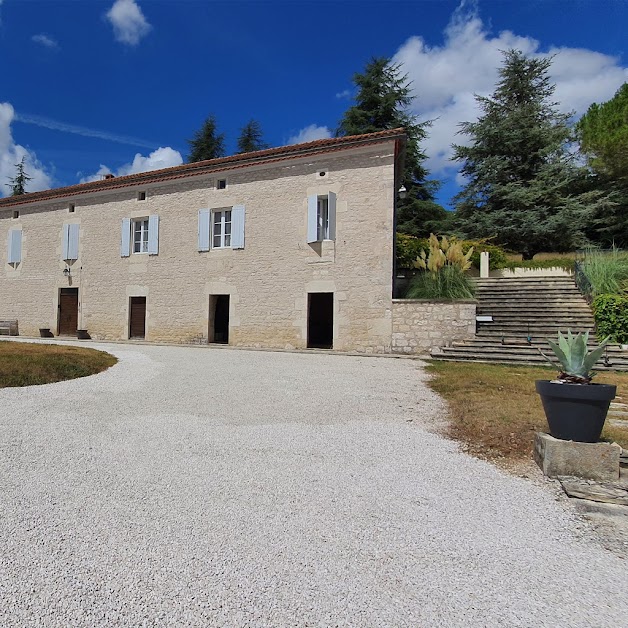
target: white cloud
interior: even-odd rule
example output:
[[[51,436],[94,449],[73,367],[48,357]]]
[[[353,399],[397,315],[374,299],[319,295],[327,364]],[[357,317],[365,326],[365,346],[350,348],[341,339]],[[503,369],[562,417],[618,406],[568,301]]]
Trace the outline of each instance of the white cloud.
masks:
[[[127,45],[134,46],[138,44],[142,38],[148,34],[152,27],[147,21],[135,0],[116,0],[111,8],[106,15],[113,27],[115,39],[120,42]]]
[[[8,103],[0,103],[0,197],[7,196],[12,192],[7,185],[10,179],[15,177],[17,164],[24,158],[25,172],[31,179],[26,186],[26,190],[30,192],[51,188],[52,182],[51,177],[37,159],[35,153],[20,145],[15,143],[12,134],[11,125],[15,115],[12,105]]]
[[[349,99],[351,96],[351,91],[348,89],[342,90],[344,91],[339,92],[335,95],[337,99]]]
[[[58,49],[59,47],[58,42],[49,36],[43,33],[32,36],[32,41],[50,49]]]
[[[317,126],[316,124],[312,124],[302,129],[296,134],[290,137],[287,142],[288,145],[303,143],[323,139],[329,138],[333,135],[327,126]]]
[[[593,101],[602,102],[611,98],[620,85],[628,79],[628,69],[621,66],[615,58],[591,50],[562,47],[541,51],[539,42],[529,37],[517,35],[510,31],[503,31],[496,35],[490,34],[476,12],[474,3],[470,10],[463,0],[444,32],[444,45],[430,47],[419,35],[408,39],[399,49],[393,58],[394,62],[402,64],[402,71],[409,75],[416,98],[411,108],[424,120],[435,120],[423,148],[428,156],[427,167],[437,176],[458,166],[450,162],[452,143],[464,144],[466,138],[457,134],[459,122],[476,120],[479,112],[473,94],[488,95],[493,92],[503,58],[501,51],[516,47],[529,56],[545,57],[555,55],[549,74],[556,85],[555,97],[563,111],[575,111],[577,115],[582,115]]]
[[[156,170],[181,165],[183,161],[181,154],[170,147],[161,147],[146,156],[137,153],[132,162],[122,166],[115,172],[107,166],[102,164],[97,172],[88,176],[81,177],[80,183],[101,180],[105,174],[113,174],[116,176],[121,176]],[[81,176],[80,172],[77,176]]]

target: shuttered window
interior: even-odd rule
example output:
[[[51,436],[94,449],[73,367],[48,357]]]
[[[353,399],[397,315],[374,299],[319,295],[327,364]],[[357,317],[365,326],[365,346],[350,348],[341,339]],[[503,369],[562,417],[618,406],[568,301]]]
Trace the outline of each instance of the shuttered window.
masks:
[[[17,264],[21,262],[22,252],[22,229],[13,229],[8,232],[8,241],[7,262],[10,264]]]
[[[211,210],[202,208],[198,213],[198,251],[206,251],[221,248],[243,249],[245,245],[245,206],[237,205],[230,208]]]
[[[78,224],[65,224],[63,228],[63,255],[62,253],[63,260],[69,261],[78,259],[79,245],[79,230],[80,228]]]
[[[308,197],[307,234],[307,242],[311,243],[326,240],[335,240],[336,236],[336,193],[330,192],[325,195],[312,195]]]

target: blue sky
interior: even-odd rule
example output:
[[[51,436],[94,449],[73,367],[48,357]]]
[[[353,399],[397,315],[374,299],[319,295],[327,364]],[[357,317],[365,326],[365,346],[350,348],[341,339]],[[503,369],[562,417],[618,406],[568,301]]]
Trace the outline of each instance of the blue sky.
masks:
[[[261,122],[267,141],[273,146],[330,135],[351,101],[351,78],[373,56],[393,57],[411,77],[417,97],[413,110],[423,119],[436,119],[425,148],[433,177],[445,181],[439,199],[446,205],[460,182],[456,165],[447,160],[458,122],[477,115],[472,93],[491,93],[502,49],[515,46],[530,54],[557,54],[552,70],[562,108],[583,113],[591,102],[607,100],[628,77],[625,26],[628,22],[628,3],[624,0],[492,0],[336,1],[329,0],[281,2],[270,0],[233,1],[181,0],[0,0],[0,63],[2,79],[0,94],[0,184],[14,174],[14,164],[25,155],[32,190],[71,184],[109,172],[120,174],[179,164],[187,155],[187,140],[211,112],[226,135],[228,151],[233,153],[239,128],[253,116]],[[1,196],[10,191],[2,184]]]

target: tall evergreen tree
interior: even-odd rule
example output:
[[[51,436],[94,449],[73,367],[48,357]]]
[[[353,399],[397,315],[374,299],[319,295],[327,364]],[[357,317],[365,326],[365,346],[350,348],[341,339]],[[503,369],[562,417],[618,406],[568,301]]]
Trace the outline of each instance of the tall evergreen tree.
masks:
[[[400,232],[421,237],[429,236],[447,216],[447,211],[433,200],[439,182],[427,180],[428,174],[423,164],[426,157],[420,148],[430,122],[421,122],[408,111],[414,99],[408,77],[402,74],[400,64],[393,64],[389,58],[373,58],[366,66],[364,72],[355,74],[352,80],[358,89],[354,104],[345,112],[336,132],[337,136],[356,135],[404,127],[408,137],[402,183],[407,191],[407,197],[398,201],[397,227]]]
[[[269,146],[263,139],[263,134],[261,125],[256,119],[251,119],[241,130],[237,143],[238,149],[238,153],[244,153],[262,150],[269,148]]]
[[[22,195],[26,193],[26,185],[31,179],[25,171],[25,157],[22,157],[22,159],[19,163],[15,165],[16,169],[16,177],[9,179],[10,183],[6,185],[12,189],[11,195],[14,196]]]
[[[470,237],[496,236],[496,241],[530,259],[539,251],[569,251],[585,243],[584,231],[594,212],[604,201],[601,194],[584,186],[585,169],[577,165],[575,156],[568,150],[571,137],[569,122],[571,115],[560,113],[552,99],[555,89],[548,76],[551,59],[527,58],[520,50],[505,51],[495,91],[490,97],[475,96],[482,113],[476,122],[462,122],[460,133],[469,136],[469,145],[454,145],[454,159],[463,162],[461,172],[469,182],[455,198],[457,227]]]
[[[624,83],[612,98],[604,104],[592,104],[576,126],[577,133],[581,150],[587,157],[596,185],[609,193],[613,203],[599,212],[595,218],[592,237],[605,245],[612,243],[628,248],[628,83]]]
[[[188,163],[217,158],[225,156],[225,137],[223,133],[218,133],[216,121],[214,116],[210,115],[205,121],[200,129],[194,133],[194,137],[187,142],[190,146],[190,154],[188,158]]]

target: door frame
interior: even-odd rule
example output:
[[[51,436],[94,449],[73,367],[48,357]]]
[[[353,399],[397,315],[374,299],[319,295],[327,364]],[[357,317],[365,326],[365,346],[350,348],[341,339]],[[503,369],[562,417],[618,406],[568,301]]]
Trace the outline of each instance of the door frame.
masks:
[[[61,323],[62,301],[61,297],[62,291],[68,290],[72,290],[76,293],[77,317],[77,331],[80,326],[79,320],[80,308],[80,300],[79,287],[66,286],[58,288],[57,295],[58,300],[57,303],[57,324],[56,326],[57,336],[61,336]],[[73,334],[76,335],[76,330]]]

